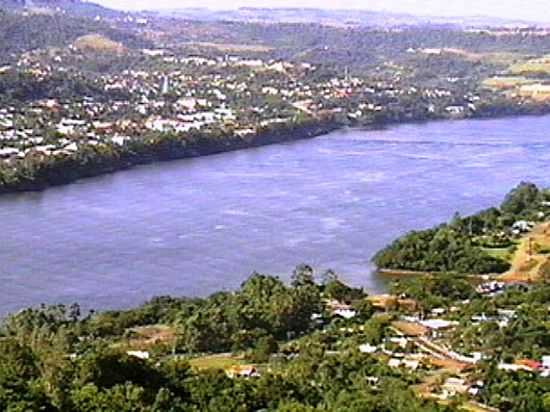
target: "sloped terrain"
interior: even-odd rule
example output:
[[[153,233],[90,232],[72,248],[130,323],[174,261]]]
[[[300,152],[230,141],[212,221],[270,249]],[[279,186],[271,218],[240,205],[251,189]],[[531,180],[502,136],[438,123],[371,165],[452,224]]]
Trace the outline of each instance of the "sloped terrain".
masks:
[[[49,47],[67,47],[81,37],[92,34],[100,35],[113,41],[119,43],[128,48],[137,48],[150,47],[150,42],[144,39],[136,33],[130,30],[113,27],[106,23],[98,22],[93,20],[65,15],[27,15],[2,13],[0,17],[0,63],[7,62],[14,59],[16,54]]]

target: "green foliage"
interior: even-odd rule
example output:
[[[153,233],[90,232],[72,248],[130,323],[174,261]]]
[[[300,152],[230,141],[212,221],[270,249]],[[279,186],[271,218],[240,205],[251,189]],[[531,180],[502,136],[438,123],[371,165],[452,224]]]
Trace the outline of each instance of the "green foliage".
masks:
[[[334,278],[327,281],[324,285],[324,293],[328,298],[336,300],[340,302],[348,302],[350,303],[363,298],[367,296],[362,289],[353,288],[347,285],[341,281],[337,278]]]
[[[88,384],[79,389],[75,389],[72,394],[73,403],[75,410],[86,412],[139,412],[144,410],[143,406],[144,402],[144,389],[131,383],[124,383],[111,388],[102,390],[92,384]]]
[[[481,246],[488,247],[507,247],[511,245],[509,236],[502,232],[510,229],[511,225],[518,220],[534,216],[539,209],[543,195],[533,183],[522,183],[507,195],[500,209],[493,208],[465,218],[456,215],[450,223],[432,229],[410,233],[396,240],[391,244],[376,254],[373,260],[379,268],[431,272],[454,272],[468,274],[502,273],[509,269],[510,263],[497,257],[489,255]]]
[[[374,313],[374,308],[370,302],[366,298],[362,298],[352,302],[352,306],[356,313],[357,318],[361,320],[366,321],[371,318]]]
[[[388,269],[395,269],[430,272],[452,272],[478,274],[491,273],[498,273],[506,271],[509,267],[509,263],[490,256],[480,248],[473,245],[469,236],[449,226],[441,226],[441,227],[420,232],[413,232],[397,240],[374,256],[374,261],[378,267]]]
[[[522,182],[519,186],[512,190],[506,197],[501,205],[501,209],[504,213],[508,213],[513,215],[520,216],[536,204],[536,202],[540,200],[540,192],[536,185],[532,183]]]
[[[409,388],[419,382],[420,375],[389,367],[385,359],[360,353],[357,345],[364,343],[379,345],[389,336],[395,313],[373,315],[373,309],[363,295],[352,303],[359,315],[352,320],[335,320],[318,330],[310,315],[320,312],[320,297],[326,293],[326,285],[338,280],[334,273],[325,274],[325,285],[316,284],[310,267],[301,266],[295,270],[292,285],[286,285],[277,278],[254,274],[235,293],[217,293],[205,299],[188,299],[156,298],[135,310],[81,316],[78,306],[56,306],[24,311],[5,320],[0,339],[0,410],[12,412],[34,411],[115,412],[253,411],[264,410],[299,411],[372,411],[395,412],[456,410],[457,404],[440,405],[417,397]],[[516,315],[507,326],[499,326],[495,321],[462,328],[454,340],[456,347],[484,351],[498,360],[515,358],[519,356],[537,359],[550,352],[548,309],[550,302],[550,285],[542,283],[527,290],[517,287],[489,300],[477,296],[467,278],[449,275],[412,278],[395,284],[393,292],[414,297],[425,311],[435,306],[450,306],[469,298],[471,305],[463,306],[458,316],[464,320],[478,313],[496,314],[499,307],[516,307]],[[261,364],[261,377],[231,379],[220,369],[195,370],[181,355],[160,354],[150,361],[129,356],[121,344],[126,328],[163,321],[177,323],[180,343],[188,351],[223,351],[232,346],[243,352],[249,361]],[[474,376],[487,382],[478,399],[501,409],[520,412],[544,411],[548,404],[548,379],[530,374],[512,374],[495,369],[494,363],[484,363]],[[339,283],[336,289],[351,292]],[[357,331],[346,335],[350,328]]]
[[[319,287],[307,277],[308,281],[297,281],[296,276],[293,282],[294,286],[288,287],[279,279],[254,273],[241,287],[238,292],[231,294],[220,293],[215,295],[198,305],[194,310],[179,321],[179,346],[183,351],[196,352],[217,351],[222,352],[234,348],[244,349],[253,346],[259,338],[286,339],[290,336],[302,334],[312,327],[311,319],[312,314],[321,312],[321,306]]]
[[[366,342],[372,345],[377,345],[382,343],[384,337],[386,337],[387,332],[387,328],[390,323],[390,319],[386,317],[382,316],[373,317],[366,322],[363,327],[363,334]]]
[[[157,372],[151,368],[151,365],[138,358],[124,354],[112,349],[99,346],[80,356],[77,361],[79,372],[77,379],[81,384],[91,383],[101,388],[111,388],[129,381],[144,386],[146,385],[154,388],[161,383]]]
[[[271,354],[275,353],[278,349],[278,345],[276,340],[271,336],[264,336],[257,339],[254,347],[248,357],[252,362],[257,363],[264,363],[268,361]]]
[[[489,365],[486,370],[484,375],[484,379],[486,386],[482,394],[482,398],[487,404],[492,405],[502,410],[513,412],[548,412],[547,395],[549,393],[550,385],[548,378],[543,378],[527,372],[521,372],[512,374],[502,371],[497,371],[494,365]]]
[[[29,410],[48,410],[51,406],[39,381],[39,365],[38,360],[29,347],[18,343],[13,339],[4,339],[0,341],[0,410],[14,412],[21,412]]]
[[[9,58],[17,53],[26,52],[41,48],[52,47],[67,47],[78,37],[91,33],[99,33],[115,41],[119,41],[130,47],[146,47],[152,44],[130,31],[113,28],[106,23],[96,22],[91,19],[78,18],[69,15],[53,14],[55,15],[37,14],[24,15],[20,14],[0,14],[0,63],[4,60]]]
[[[104,91],[100,84],[76,72],[63,73],[59,72],[54,72],[43,78],[38,78],[28,72],[15,70],[11,70],[0,75],[0,102],[21,104],[43,99],[51,98],[64,100],[79,99],[83,96],[92,96],[99,101],[104,101],[118,97],[122,97]]]
[[[442,306],[447,306],[454,302],[469,299],[477,295],[470,281],[463,277],[453,274],[442,274],[437,276],[429,276],[425,277],[421,276],[400,280],[392,285],[392,290],[395,294],[408,296],[414,299],[425,309],[429,309]]]
[[[157,298],[134,310],[93,314],[83,318],[78,307],[53,306],[24,311],[5,320],[0,341],[0,410],[11,411],[42,410],[46,411],[125,412],[241,411],[274,410],[361,410],[402,410],[397,399],[408,399],[420,408],[427,403],[415,400],[406,387],[388,383],[393,389],[392,399],[365,386],[365,376],[379,376],[382,380],[399,378],[410,383],[410,379],[372,357],[359,353],[354,345],[348,345],[335,355],[326,356],[324,339],[334,339],[320,332],[308,334],[317,326],[310,315],[322,312],[321,301],[325,286],[315,283],[312,269],[302,264],[294,273],[292,285],[288,286],[277,278],[254,273],[235,293],[217,293],[206,299],[185,299]],[[252,379],[231,379],[221,370],[209,369],[200,371],[191,369],[188,362],[179,356],[161,355],[154,360],[144,360],[128,355],[120,343],[127,329],[145,323],[155,323],[163,320],[178,324],[179,344],[188,351],[221,351],[232,345],[245,352],[250,361],[269,364],[260,377]],[[389,317],[370,318],[373,309],[360,293],[354,304],[359,312],[357,321],[360,325],[365,319],[363,339],[378,344],[388,331]],[[279,342],[300,342],[298,359],[280,358]],[[346,293],[358,293],[339,285]],[[339,327],[336,321],[330,328],[336,331]],[[278,352],[277,361],[270,356]],[[288,341],[301,334],[301,339]],[[334,273],[330,281],[338,279]]]

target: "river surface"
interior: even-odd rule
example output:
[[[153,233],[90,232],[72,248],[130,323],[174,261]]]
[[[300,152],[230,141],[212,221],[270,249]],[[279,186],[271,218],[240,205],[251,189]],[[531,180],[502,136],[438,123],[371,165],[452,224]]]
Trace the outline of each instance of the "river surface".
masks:
[[[385,280],[372,273],[371,256],[391,240],[412,229],[425,228],[450,218],[456,210],[464,215],[499,203],[510,188],[525,179],[545,186],[550,180],[550,117],[526,117],[494,120],[441,122],[406,125],[376,131],[342,130],[318,138],[211,156],[145,166],[34,193],[0,196],[0,314],[43,303],[80,303],[86,308],[122,308],[141,303],[155,295],[203,296],[221,289],[234,289],[255,270],[288,278],[294,266],[305,261],[321,271],[331,268],[339,272],[344,280],[372,291],[383,291]]]

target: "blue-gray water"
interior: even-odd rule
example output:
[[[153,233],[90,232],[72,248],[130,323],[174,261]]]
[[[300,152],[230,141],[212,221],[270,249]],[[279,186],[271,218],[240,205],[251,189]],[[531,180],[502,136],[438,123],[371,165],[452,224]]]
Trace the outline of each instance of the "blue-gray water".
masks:
[[[498,203],[510,188],[525,179],[544,185],[550,180],[550,117],[530,117],[495,120],[443,122],[408,125],[377,131],[339,131],[320,138],[194,159],[156,164],[34,193],[0,197],[0,315],[39,303],[79,302],[88,308],[119,308],[138,304],[155,295],[205,295],[217,290],[235,288],[254,270],[287,277],[295,265],[306,261],[319,270],[334,268],[348,281],[374,292],[383,288],[383,281],[371,273],[370,259],[377,250],[407,230],[427,227],[450,218],[454,212],[469,213]]]

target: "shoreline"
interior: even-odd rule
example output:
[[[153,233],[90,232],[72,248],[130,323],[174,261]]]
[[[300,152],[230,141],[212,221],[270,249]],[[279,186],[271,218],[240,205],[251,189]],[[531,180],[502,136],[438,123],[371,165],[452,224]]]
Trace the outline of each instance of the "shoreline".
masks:
[[[284,124],[273,130],[260,131],[249,139],[241,138],[232,134],[223,134],[218,138],[209,137],[206,133],[195,133],[191,137],[171,134],[162,135],[151,144],[144,141],[131,141],[123,146],[105,145],[112,152],[106,153],[102,152],[94,146],[85,146],[75,154],[56,158],[42,158],[32,169],[33,175],[22,173],[24,180],[6,183],[8,179],[0,177],[0,195],[28,192],[39,192],[51,187],[66,185],[83,179],[110,174],[142,165],[207,156],[228,152],[315,138],[338,130],[353,129],[367,131],[412,124],[426,124],[434,122],[477,120],[491,120],[530,116],[550,116],[550,106],[537,112],[499,113],[491,114],[477,113],[471,116],[452,118],[385,120],[368,124],[344,124],[332,118],[322,119],[313,119],[303,124]]]
[[[382,276],[390,280],[397,280],[412,277],[428,277],[440,275],[448,272],[438,272],[416,271],[397,269],[384,268],[380,268],[372,272],[378,276]],[[474,280],[499,279],[497,278],[504,274],[495,273],[485,274],[465,274],[457,273],[460,275],[465,276]]]
[[[200,157],[288,142],[309,139],[328,134],[342,128],[341,124],[333,121],[320,120],[318,121],[296,126],[286,124],[280,128],[259,133],[253,136],[252,140],[246,140],[234,135],[224,136],[220,139],[210,138],[204,134],[190,137],[194,140],[186,140],[184,136],[167,135],[148,145],[142,142],[134,141],[119,147],[111,145],[106,147],[112,148],[113,152],[108,154],[100,153],[95,147],[87,146],[72,155],[59,158],[40,160],[45,167],[39,170],[43,175],[35,176],[8,186],[0,177],[0,195],[28,192],[39,192],[51,187],[70,184],[83,179],[105,175],[133,168],[137,166],[168,161]],[[90,157],[86,151],[93,153]]]
[[[277,152],[282,151],[289,154],[294,153],[294,147],[305,148],[314,153],[320,145],[323,146],[326,144],[334,145],[335,144],[344,148],[347,146],[346,139],[347,141],[346,134],[355,136],[357,134],[362,135],[361,139],[365,139],[368,138],[367,132],[363,134],[351,128],[343,131],[338,131],[327,137],[321,138],[315,142],[291,143],[281,146],[274,146],[273,149],[262,149],[257,151],[253,149],[252,153],[256,153],[259,155],[265,155],[265,153],[271,153],[271,150],[275,150]],[[513,131],[514,129],[518,130],[522,130],[522,127],[515,128],[513,126],[522,124],[525,125],[525,130],[530,130],[528,126],[533,122],[530,118],[524,117],[522,121],[509,120],[497,121],[487,124],[486,130],[499,130],[504,127],[512,126],[512,133],[516,135]],[[185,170],[187,170],[187,166],[190,162],[194,163],[196,161],[184,161],[186,162],[177,163],[173,166],[167,165],[153,165],[152,168],[159,170],[164,170],[166,167],[172,170],[176,170],[178,174],[184,173],[182,176],[185,176]],[[433,125],[419,126],[419,128],[428,130],[435,129],[432,133],[432,138],[437,136],[440,131],[444,132],[448,129],[451,129],[458,126],[454,123],[450,123],[446,122],[445,124],[433,127]],[[360,281],[354,284],[359,287],[367,287],[367,290],[372,293],[374,290],[369,288],[368,283],[362,282],[362,276],[366,279],[379,277],[374,270],[368,270],[368,272],[356,277],[352,277],[352,279],[356,278]],[[235,155],[222,155],[218,158],[211,159],[215,162],[213,163],[206,159],[197,160],[199,163],[209,165],[208,168],[211,168],[212,166],[217,164],[218,160],[222,161],[226,158],[232,159]],[[388,290],[389,281],[393,279],[388,279],[383,278],[381,279],[388,282],[381,283],[373,282],[373,284],[381,285],[377,290],[381,293]],[[470,133],[475,136],[476,133],[471,133],[469,129],[477,129],[475,124],[468,123],[457,127],[469,134]],[[535,122],[537,130],[544,126],[547,122],[549,120],[545,117],[536,122]],[[113,177],[107,176],[109,177],[96,179],[98,180],[97,186],[103,187],[105,182],[109,182]],[[248,269],[256,265],[247,264],[244,270],[240,272],[234,272],[237,273],[249,274]],[[365,245],[359,244],[359,251],[365,258]],[[246,154],[244,159],[242,154],[238,155],[238,158],[242,159],[247,162],[249,157],[248,152],[242,152]],[[101,308],[101,310],[107,309],[104,305],[96,306],[93,302],[89,307]],[[54,195],[60,190],[62,192],[68,188],[62,188],[52,191]],[[82,299],[78,298],[73,300],[81,301],[84,305],[86,297]],[[18,198],[25,201],[28,198],[24,195]],[[78,190],[79,184],[69,186]],[[518,137],[522,140],[522,133],[519,133]],[[73,299],[69,299],[66,303],[72,303]],[[37,194],[38,198],[42,198],[42,194]],[[413,275],[416,274],[410,271],[407,274]],[[138,302],[146,301],[146,297],[143,300],[139,299]],[[391,129],[393,134],[396,134],[395,129]],[[36,197],[31,194],[31,201]],[[105,192],[109,197],[109,189]],[[276,173],[277,169],[273,168],[272,171]],[[147,179],[153,182],[157,179]],[[86,185],[86,180],[80,183]],[[188,292],[184,290],[183,294],[188,294]],[[151,168],[151,166],[146,166],[145,169]],[[406,125],[404,129],[409,130],[409,129]],[[136,172],[128,172],[130,175]],[[16,200],[17,195],[12,197]],[[126,175],[128,173],[122,173],[122,175]],[[156,293],[152,295],[154,296],[160,293]],[[6,207],[10,207],[9,206],[6,202]],[[374,248],[373,253],[377,250]],[[139,176],[142,172],[138,172]],[[122,205],[124,199],[122,197]],[[335,270],[339,270],[337,266]],[[192,296],[196,296],[194,292]],[[8,202],[10,197],[8,195]],[[149,172],[145,171],[144,174]],[[416,130],[416,127],[412,128]],[[291,157],[295,157],[292,154]],[[345,167],[345,164],[341,165]],[[170,180],[174,180],[171,177]],[[13,271],[17,273],[17,270]]]

